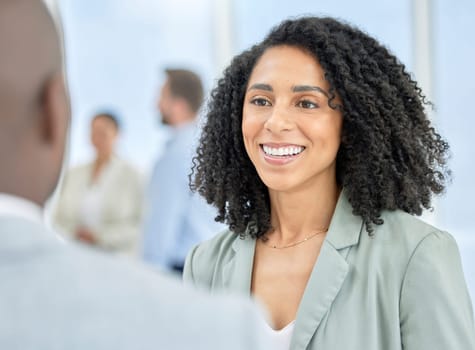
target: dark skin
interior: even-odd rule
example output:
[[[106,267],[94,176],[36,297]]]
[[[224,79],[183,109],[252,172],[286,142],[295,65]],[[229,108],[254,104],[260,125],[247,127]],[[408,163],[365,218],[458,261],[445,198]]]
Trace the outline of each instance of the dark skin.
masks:
[[[42,206],[56,186],[62,163],[70,115],[69,101],[62,72],[62,60],[58,35],[52,20],[42,1],[36,0],[5,0],[0,2],[0,87],[0,162],[2,169],[0,173],[0,191],[28,199]]]

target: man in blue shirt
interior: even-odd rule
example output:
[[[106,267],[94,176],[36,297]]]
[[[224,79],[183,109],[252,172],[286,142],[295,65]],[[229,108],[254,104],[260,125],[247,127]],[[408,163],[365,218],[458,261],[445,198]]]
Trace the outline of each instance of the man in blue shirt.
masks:
[[[200,78],[193,72],[181,69],[166,69],[167,79],[161,91],[158,103],[158,108],[161,115],[162,123],[170,127],[170,137],[165,146],[164,152],[155,165],[147,194],[147,201],[143,245],[143,254],[145,261],[160,269],[170,270],[181,273],[187,253],[195,245],[219,232],[224,227],[215,222],[216,211],[208,205],[198,194],[194,194],[189,190],[188,177],[191,171],[192,160],[198,135],[197,122],[197,116],[203,100],[203,88]]]

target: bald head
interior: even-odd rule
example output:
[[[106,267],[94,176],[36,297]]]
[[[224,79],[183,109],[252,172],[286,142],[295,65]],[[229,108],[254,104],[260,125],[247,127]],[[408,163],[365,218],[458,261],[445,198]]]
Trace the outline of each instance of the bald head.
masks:
[[[64,146],[64,140],[69,117],[69,103],[62,74],[62,61],[60,40],[53,19],[42,0],[0,0],[0,165],[2,169],[0,176],[0,191],[24,196],[39,202],[43,200],[44,195],[38,195],[48,186],[41,186],[30,178],[25,177],[24,173],[41,173],[43,167],[54,167],[57,176],[56,168],[61,166],[61,159]],[[46,169],[43,174],[51,185],[58,179],[52,180],[53,174],[46,174]],[[41,191],[34,187],[42,187]]]
[[[22,118],[38,103],[40,98],[39,94],[46,80],[61,70],[61,58],[59,41],[52,18],[41,0],[0,0],[0,124],[7,118]]]

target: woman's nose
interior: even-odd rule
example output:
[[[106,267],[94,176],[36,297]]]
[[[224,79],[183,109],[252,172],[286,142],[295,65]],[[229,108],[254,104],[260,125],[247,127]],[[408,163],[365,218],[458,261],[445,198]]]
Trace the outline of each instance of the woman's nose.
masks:
[[[266,129],[274,133],[291,130],[293,127],[293,123],[290,116],[289,112],[284,108],[273,108],[268,117],[264,125]]]

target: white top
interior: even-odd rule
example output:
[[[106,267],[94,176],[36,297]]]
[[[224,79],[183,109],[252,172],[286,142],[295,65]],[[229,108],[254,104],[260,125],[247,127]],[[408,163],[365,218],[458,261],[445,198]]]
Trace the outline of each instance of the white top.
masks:
[[[0,193],[0,216],[13,216],[17,217],[31,221],[35,223],[44,224],[43,217],[43,209],[37,204],[31,201],[24,198],[9,194],[4,193]]]
[[[98,228],[101,222],[103,202],[106,189],[110,182],[110,176],[114,173],[110,170],[113,166],[113,160],[104,165],[95,181],[90,183],[85,192],[80,204],[79,213],[79,225],[93,230]]]
[[[91,229],[97,228],[100,223],[101,213],[103,198],[103,191],[101,186],[96,183],[93,183],[85,190],[84,195],[81,201],[79,209],[79,222],[80,226]]]
[[[267,333],[272,345],[271,350],[289,350],[292,337],[295,325],[295,319],[283,328],[279,330],[273,330],[265,321]]]

